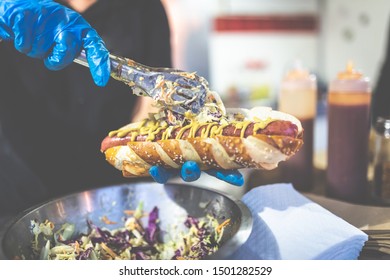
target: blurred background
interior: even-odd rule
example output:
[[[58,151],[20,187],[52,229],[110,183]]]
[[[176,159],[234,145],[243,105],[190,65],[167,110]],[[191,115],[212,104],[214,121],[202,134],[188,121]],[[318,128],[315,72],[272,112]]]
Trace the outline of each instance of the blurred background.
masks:
[[[295,61],[299,60],[317,79],[317,110],[315,122],[314,145],[314,165],[319,168],[326,168],[327,131],[326,108],[326,97],[328,84],[344,69],[348,61],[352,61],[357,69],[370,79],[372,90],[376,86],[386,54],[390,13],[390,1],[385,0],[212,0],[162,0],[168,14],[172,35],[173,59],[174,67],[189,71],[195,71],[209,81],[211,89],[217,91],[223,99],[227,107],[242,107],[249,108],[257,105],[272,106],[275,110],[278,106],[278,94],[283,76]]]
[[[384,0],[213,0],[163,0],[171,23],[174,66],[189,71],[195,71],[209,80],[211,87],[225,97],[231,96],[233,91],[238,91],[244,105],[248,98],[259,104],[275,104],[279,83],[287,65],[298,58],[316,75],[319,81],[325,84],[344,68],[347,61],[352,60],[371,80],[375,85],[384,58],[390,9],[390,1]]]

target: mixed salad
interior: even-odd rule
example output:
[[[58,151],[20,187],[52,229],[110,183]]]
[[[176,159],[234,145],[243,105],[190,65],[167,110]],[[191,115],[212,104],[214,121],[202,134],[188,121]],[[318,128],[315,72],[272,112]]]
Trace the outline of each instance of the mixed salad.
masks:
[[[88,220],[88,233],[76,234],[74,225],[67,223],[58,228],[50,221],[39,222],[35,220],[31,220],[31,230],[34,236],[32,246],[34,258],[46,260],[97,260],[102,259],[106,260],[127,259],[141,260],[168,259],[202,259],[218,250],[225,227],[230,223],[230,218],[219,224],[216,218],[210,215],[200,218],[189,216],[185,219],[184,225],[186,230],[182,230],[173,235],[162,230],[159,224],[159,209],[155,206],[150,213],[143,212],[143,206],[141,202],[134,211],[125,211],[126,216],[123,225],[111,230],[104,227],[98,227],[92,221]],[[117,224],[110,220],[106,217],[101,217],[102,221],[106,224]],[[162,238],[164,234],[169,236],[168,240]],[[147,220],[147,224],[143,225],[142,220]]]

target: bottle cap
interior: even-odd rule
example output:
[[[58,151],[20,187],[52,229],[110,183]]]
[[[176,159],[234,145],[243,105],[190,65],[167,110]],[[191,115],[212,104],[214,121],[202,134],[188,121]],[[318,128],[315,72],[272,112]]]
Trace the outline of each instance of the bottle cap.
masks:
[[[354,93],[363,93],[365,92],[370,94],[371,90],[368,77],[366,77],[360,72],[355,69],[352,61],[349,61],[344,71],[338,73],[337,77],[338,78],[331,82],[329,91],[333,92]]]
[[[302,66],[302,61],[296,60],[293,65],[285,75],[281,84],[279,98],[278,102],[279,110],[289,113],[301,119],[310,119],[315,117],[317,104],[317,87],[315,75],[310,74],[308,70]]]
[[[291,68],[285,75],[283,79],[281,87],[287,89],[293,90],[294,89],[316,89],[316,79],[315,75],[311,74],[307,69],[303,67],[302,63],[300,60],[296,60]]]

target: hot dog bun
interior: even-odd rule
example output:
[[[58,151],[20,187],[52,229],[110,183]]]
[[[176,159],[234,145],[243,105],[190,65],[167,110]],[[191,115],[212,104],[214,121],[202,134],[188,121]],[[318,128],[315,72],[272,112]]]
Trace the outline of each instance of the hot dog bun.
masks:
[[[288,114],[273,110],[267,107],[257,107],[250,110],[242,109],[228,109],[225,117],[218,121],[211,121],[203,122],[198,119],[179,125],[169,125],[165,118],[158,118],[152,117],[141,122],[130,124],[110,133],[102,142],[101,149],[109,163],[122,172],[125,177],[149,176],[148,172],[151,166],[158,165],[168,168],[180,168],[183,163],[189,160],[197,162],[203,170],[214,168],[221,169],[238,169],[242,168],[273,169],[277,167],[279,162],[287,160],[297,152],[303,143],[302,139],[303,131],[301,124],[298,119]]]

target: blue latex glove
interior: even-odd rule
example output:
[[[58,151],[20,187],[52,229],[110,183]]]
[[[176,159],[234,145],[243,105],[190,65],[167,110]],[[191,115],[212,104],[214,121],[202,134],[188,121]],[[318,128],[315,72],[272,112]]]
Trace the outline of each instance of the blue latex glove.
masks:
[[[183,180],[187,182],[191,182],[196,180],[200,178],[201,172],[199,166],[196,162],[192,161],[188,161],[183,164],[180,170],[174,169],[167,169],[160,166],[152,166],[149,171],[150,174],[156,182],[164,184],[172,177],[176,175],[180,175]],[[233,185],[240,186],[244,185],[244,180],[242,175],[239,171],[235,170],[217,170],[213,169],[205,171],[208,174],[217,178]]]
[[[84,20],[80,14],[55,2],[47,0],[0,0],[0,39],[5,40],[13,40],[16,49],[21,52],[31,57],[44,59],[45,66],[51,70],[58,70],[62,69],[71,63],[80,53],[83,47],[85,49],[91,73],[94,81],[97,85],[102,86],[106,85],[110,76],[110,72],[109,53],[105,46],[103,41],[89,23]]]

